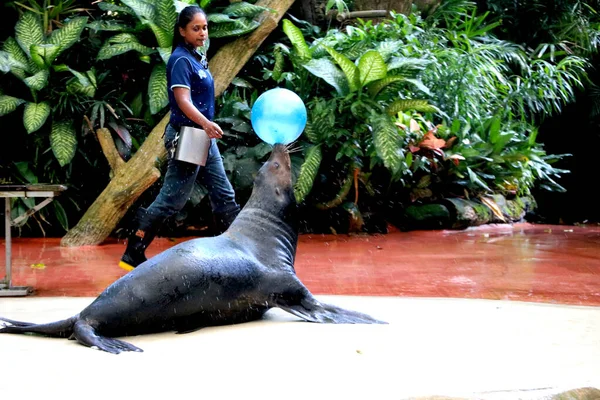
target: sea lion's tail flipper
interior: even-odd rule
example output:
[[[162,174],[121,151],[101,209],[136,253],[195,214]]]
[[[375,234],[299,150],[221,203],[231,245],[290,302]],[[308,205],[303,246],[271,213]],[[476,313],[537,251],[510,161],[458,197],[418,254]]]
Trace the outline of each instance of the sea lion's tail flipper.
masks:
[[[83,345],[101,350],[114,354],[118,354],[125,351],[143,352],[143,350],[135,346],[123,341],[117,339],[109,338],[97,335],[93,327],[83,320],[79,320],[74,325],[73,334],[71,338]]]
[[[38,324],[16,321],[0,317],[0,321],[5,322],[0,325],[0,333],[38,333],[47,336],[64,338],[69,337],[72,333],[76,317],[74,317],[64,320],[43,324]],[[6,325],[7,322],[10,325]]]
[[[310,322],[323,323],[346,324],[388,324],[386,322],[376,319],[366,314],[355,311],[349,310],[333,305],[319,302],[311,295],[305,298],[297,304],[288,304],[283,298],[276,303],[278,307],[298,317]]]

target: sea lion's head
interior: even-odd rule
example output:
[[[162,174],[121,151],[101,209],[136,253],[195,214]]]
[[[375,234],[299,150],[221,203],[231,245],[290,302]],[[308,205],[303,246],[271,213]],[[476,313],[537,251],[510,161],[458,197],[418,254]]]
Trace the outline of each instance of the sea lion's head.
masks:
[[[263,165],[258,172],[255,178],[253,191],[251,197],[248,202],[251,206],[260,208],[273,213],[282,217],[288,217],[290,213],[296,213],[290,208],[296,208],[296,201],[294,193],[292,181],[291,162],[288,150],[286,146],[281,144],[275,144],[269,158]]]

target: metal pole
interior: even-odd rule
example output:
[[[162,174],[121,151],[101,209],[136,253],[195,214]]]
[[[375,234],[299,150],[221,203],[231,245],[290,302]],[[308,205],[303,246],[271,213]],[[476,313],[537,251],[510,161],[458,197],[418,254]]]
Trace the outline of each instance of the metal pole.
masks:
[[[6,267],[6,282],[7,288],[11,288],[11,226],[11,210],[10,197],[5,197],[5,229]]]

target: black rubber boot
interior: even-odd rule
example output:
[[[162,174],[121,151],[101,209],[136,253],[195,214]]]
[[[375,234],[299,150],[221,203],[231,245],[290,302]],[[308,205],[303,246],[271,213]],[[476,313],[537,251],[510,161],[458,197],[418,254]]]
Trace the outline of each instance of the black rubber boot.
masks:
[[[132,270],[139,265],[147,260],[145,253],[146,248],[148,247],[155,237],[158,229],[158,224],[148,220],[146,209],[141,208],[136,212],[135,227],[135,231],[129,236],[126,250],[119,263],[120,267],[128,271]]]
[[[221,213],[213,214],[213,220],[215,231],[215,235],[219,235],[225,232],[240,212],[240,208],[238,208],[226,213]]]

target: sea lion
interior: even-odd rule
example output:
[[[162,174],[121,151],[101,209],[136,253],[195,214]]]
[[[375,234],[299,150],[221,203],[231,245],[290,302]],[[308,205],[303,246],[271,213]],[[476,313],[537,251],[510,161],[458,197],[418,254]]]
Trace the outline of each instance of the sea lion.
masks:
[[[87,307],[77,315],[65,320],[44,324],[35,324],[0,318],[5,324],[0,333],[34,333],[77,340],[81,344],[115,354],[125,351],[143,351],[136,347],[115,337],[173,330],[184,333],[208,326],[238,323],[260,319],[269,308],[278,307],[307,321],[322,323],[385,323],[365,314],[319,302],[301,282],[295,274],[294,265],[298,238],[297,209],[292,183],[290,158],[286,146],[276,144],[269,159],[260,169],[255,179],[252,194],[245,206],[226,232],[216,237],[192,239],[179,244],[151,258],[109,286]]]

